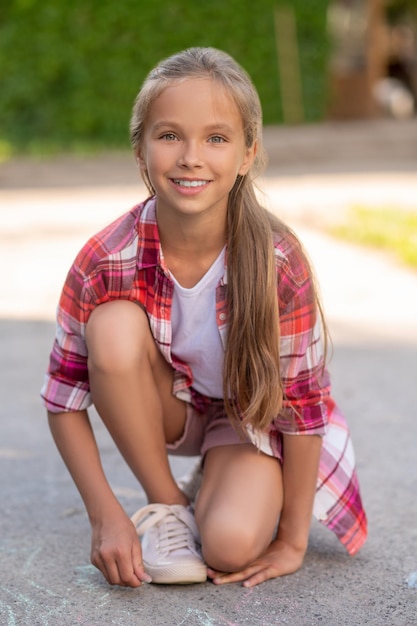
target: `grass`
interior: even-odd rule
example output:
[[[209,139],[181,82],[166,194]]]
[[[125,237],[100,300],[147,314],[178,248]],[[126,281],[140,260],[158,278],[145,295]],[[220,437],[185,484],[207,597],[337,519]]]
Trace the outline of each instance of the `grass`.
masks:
[[[371,208],[360,206],[355,206],[349,211],[346,222],[331,228],[332,234],[350,242],[373,247],[394,254],[398,259],[409,267],[417,270],[417,211],[407,211],[391,207]]]

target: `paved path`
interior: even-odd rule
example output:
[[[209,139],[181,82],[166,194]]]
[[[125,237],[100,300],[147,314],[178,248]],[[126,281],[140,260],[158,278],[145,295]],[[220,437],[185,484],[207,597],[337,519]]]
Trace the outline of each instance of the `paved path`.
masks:
[[[147,586],[138,591],[110,588],[89,563],[89,527],[81,502],[51,441],[38,395],[54,331],[53,312],[62,282],[75,253],[89,235],[144,195],[130,173],[124,181],[130,161],[124,156],[83,165],[95,174],[82,180],[50,178],[21,187],[6,183],[0,191],[0,280],[3,288],[0,304],[0,486],[2,494],[0,548],[0,623],[6,625],[119,626],[266,626],[407,625],[417,624],[417,408],[417,276],[386,256],[341,243],[326,237],[317,225],[347,207],[355,196],[379,202],[381,187],[401,205],[412,207],[416,194],[416,165],[411,148],[403,160],[397,151],[395,163],[372,158],[356,173],[357,160],[347,160],[331,170],[306,157],[304,169],[283,160],[280,174],[272,163],[264,185],[272,207],[291,221],[304,242],[316,268],[334,342],[334,354],[331,365],[335,396],[349,419],[353,433],[363,494],[370,521],[370,540],[356,558],[348,558],[331,533],[313,523],[309,551],[301,572],[247,591],[239,586],[217,588],[211,584],[182,587]],[[144,497],[94,414],[93,417],[106,471],[123,505],[131,513],[144,502]],[[191,463],[181,458],[174,463],[174,473],[179,476]],[[332,145],[330,131],[325,145]],[[107,184],[97,185],[104,175]]]

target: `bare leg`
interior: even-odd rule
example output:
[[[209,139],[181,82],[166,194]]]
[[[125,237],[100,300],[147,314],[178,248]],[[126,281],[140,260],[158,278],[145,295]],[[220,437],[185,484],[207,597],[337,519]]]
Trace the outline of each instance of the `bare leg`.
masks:
[[[153,339],[146,314],[138,305],[127,301],[114,301],[100,306],[91,315],[87,326],[86,337],[89,355],[89,372],[92,397],[97,410],[124,458],[143,487],[150,502],[169,504],[187,504],[187,500],[174,481],[169,466],[165,443],[175,441],[183,432],[186,416],[185,404],[172,395],[173,370],[160,353]]]
[[[283,496],[281,467],[277,460],[257,451],[255,447],[249,444],[223,446],[211,449],[206,455],[202,486],[196,504],[195,516],[201,537],[203,554],[206,562],[212,569],[224,572],[232,572],[242,570],[262,554],[271,542],[281,509]]]

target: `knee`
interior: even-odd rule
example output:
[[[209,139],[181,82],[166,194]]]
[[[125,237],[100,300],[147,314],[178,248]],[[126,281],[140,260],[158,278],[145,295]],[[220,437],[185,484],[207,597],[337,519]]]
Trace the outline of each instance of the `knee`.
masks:
[[[86,326],[86,339],[88,354],[88,365],[90,372],[110,372],[121,371],[141,363],[141,359],[146,355],[150,334],[148,319],[144,311],[134,302],[118,300],[103,304],[96,308],[92,313]]]
[[[203,557],[208,566],[218,571],[229,572],[233,572],[242,570],[255,560],[267,546],[261,545],[258,535],[245,525],[244,519],[239,522],[229,525],[223,521],[216,526],[202,527],[200,531]]]

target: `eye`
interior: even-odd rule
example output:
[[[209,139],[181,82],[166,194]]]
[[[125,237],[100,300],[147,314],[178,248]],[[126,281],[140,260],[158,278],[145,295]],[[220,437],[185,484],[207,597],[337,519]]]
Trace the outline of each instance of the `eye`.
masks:
[[[167,132],[169,133],[165,133],[159,137],[162,139],[166,141],[174,141],[178,139],[174,133],[171,133]]]
[[[212,143],[218,144],[223,143],[226,141],[224,137],[217,135],[215,135],[209,138],[209,142]]]

